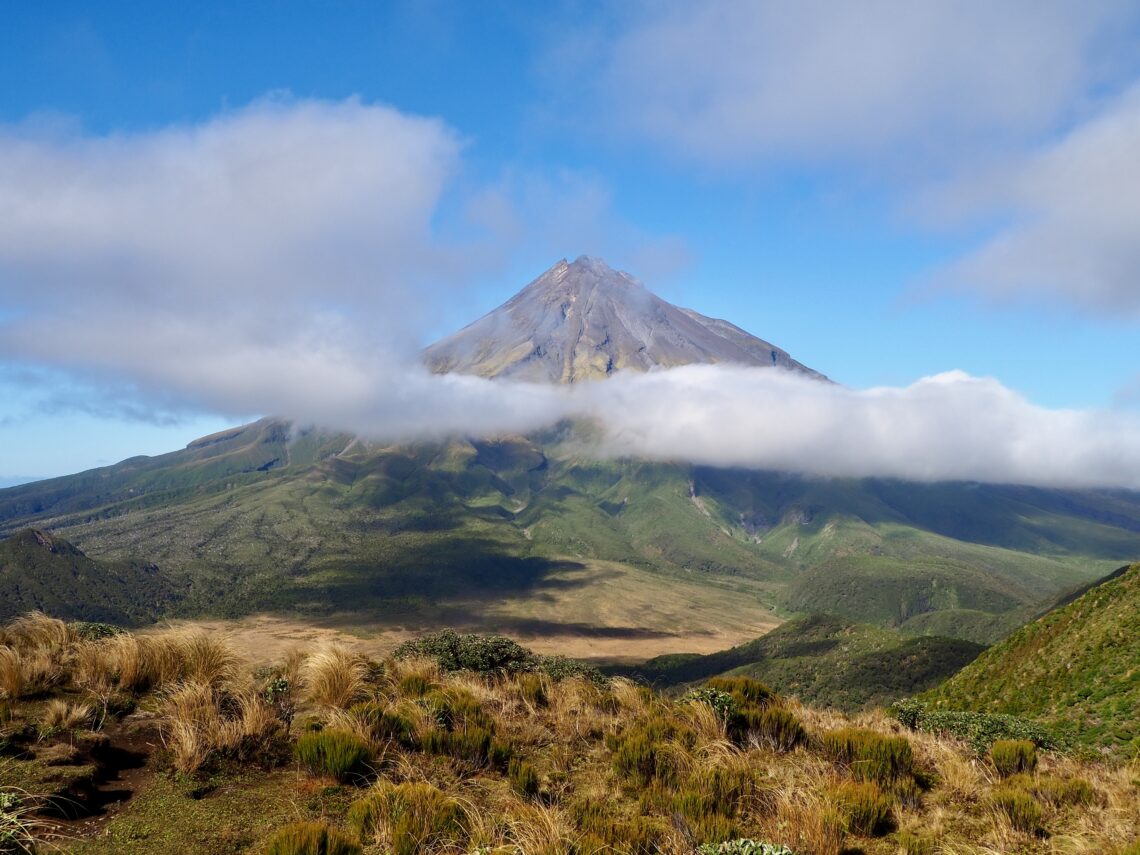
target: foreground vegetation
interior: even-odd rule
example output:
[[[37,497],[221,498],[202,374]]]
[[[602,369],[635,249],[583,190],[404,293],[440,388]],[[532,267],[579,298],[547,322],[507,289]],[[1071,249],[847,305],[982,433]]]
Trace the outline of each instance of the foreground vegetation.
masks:
[[[253,674],[221,638],[190,630],[129,635],[101,625],[68,624],[37,614],[21,618],[0,629],[0,852],[63,850],[76,853],[272,853],[278,855],[413,853],[760,853],[764,855],[1070,853],[1134,854],[1140,827],[1140,767],[1065,757],[1014,719],[991,722],[986,740],[964,732],[949,718],[937,727],[921,727],[912,707],[893,718],[880,711],[849,717],[801,705],[746,677],[715,678],[685,696],[670,698],[624,679],[610,679],[568,660],[536,656],[506,639],[442,634],[411,643],[380,663],[335,646],[295,652],[274,668]]]

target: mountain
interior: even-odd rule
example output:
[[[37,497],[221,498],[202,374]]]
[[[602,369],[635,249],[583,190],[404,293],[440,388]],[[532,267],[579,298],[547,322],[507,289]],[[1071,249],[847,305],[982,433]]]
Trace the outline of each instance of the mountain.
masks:
[[[675,306],[654,295],[628,273],[617,272],[598,259],[582,256],[571,263],[561,260],[500,307],[424,351],[425,363],[436,373],[454,372],[538,382],[570,383],[605,377],[618,370],[645,371],[682,365],[726,363],[784,368],[822,379],[821,375],[791,358],[785,351],[744,331],[730,323]]]
[[[659,650],[682,650],[680,622],[690,638],[726,638],[728,647],[795,613],[823,612],[916,635],[949,636],[990,644],[1039,612],[1046,603],[1140,556],[1140,493],[1117,490],[1061,490],[967,483],[915,484],[883,479],[831,479],[633,459],[597,460],[586,454],[588,425],[562,424],[528,435],[392,444],[266,419],[194,441],[181,451],[0,490],[0,536],[31,527],[50,530],[100,560],[155,562],[183,595],[173,607],[179,614],[232,615],[281,610],[315,616],[348,611],[370,622],[400,625],[479,621],[482,628],[500,632],[661,640]],[[616,317],[603,350],[607,364],[646,368],[673,359],[734,359],[747,348],[711,347],[729,338],[708,332],[719,323],[671,308],[625,277],[589,259],[554,267],[507,304],[530,308],[502,320],[498,372],[554,371],[571,381],[589,375],[587,351],[552,347],[565,328],[540,333],[542,299],[583,282],[565,315],[604,342],[598,318]],[[542,345],[544,356],[510,345],[525,316],[533,325],[525,341]],[[483,341],[471,328],[427,351],[429,363],[460,341]],[[475,350],[466,367],[495,375],[490,352]],[[677,330],[690,330],[676,350],[664,349]],[[740,332],[751,348],[770,347]]]
[[[93,560],[67,541],[40,530],[25,529],[0,542],[0,621],[33,610],[40,610],[65,619],[99,621],[129,626],[152,622],[176,602],[179,593],[155,565],[135,562],[105,562]]]
[[[907,637],[882,628],[823,615],[814,615],[787,622],[762,637],[724,651],[705,655],[686,654],[662,655],[635,667],[622,669],[622,673],[646,680],[657,687],[669,687],[700,682],[714,676],[748,676],[765,683],[780,692],[798,697],[804,702],[853,712],[871,706],[885,706],[896,700],[932,688],[978,656],[986,648],[969,641],[939,637]]]
[[[1022,627],[926,696],[936,707],[1008,713],[1030,718],[1071,733],[1078,742],[1114,755],[1134,756],[1140,748],[1140,563],[1117,572],[1073,600]]]

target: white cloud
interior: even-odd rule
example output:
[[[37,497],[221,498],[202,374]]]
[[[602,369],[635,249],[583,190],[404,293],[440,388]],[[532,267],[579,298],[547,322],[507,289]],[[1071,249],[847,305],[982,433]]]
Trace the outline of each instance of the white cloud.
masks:
[[[971,178],[961,178],[945,187],[930,204],[944,215],[962,218],[1002,218],[1004,224],[982,245],[939,274],[940,283],[975,288],[992,297],[1003,298],[1049,296],[1091,311],[1140,318],[1140,85],[1106,108],[1103,114],[1072,131],[1068,136],[1015,164]]]
[[[667,149],[705,163],[750,163],[773,156],[798,161],[853,159],[908,151],[926,156],[956,153],[964,143],[1018,140],[1051,127],[1080,107],[1093,87],[1121,73],[1132,45],[1123,33],[1136,8],[1114,0],[1075,4],[1058,0],[1028,0],[901,3],[887,0],[853,3],[813,0],[803,2],[707,0],[639,6],[619,31],[585,60],[582,73],[594,83],[594,94],[609,110],[610,120]]]

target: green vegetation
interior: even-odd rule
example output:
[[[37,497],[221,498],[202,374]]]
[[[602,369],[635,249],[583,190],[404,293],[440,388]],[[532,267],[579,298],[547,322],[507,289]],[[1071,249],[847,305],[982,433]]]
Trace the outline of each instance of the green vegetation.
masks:
[[[19,673],[51,674],[35,694],[9,698],[0,720],[0,738],[7,747],[0,765],[0,816],[17,818],[46,851],[61,841],[73,855],[213,855],[287,853],[478,855],[692,855],[700,853],[927,855],[932,851],[963,852],[982,844],[1028,855],[1045,855],[1056,840],[1077,851],[1118,853],[1140,828],[1140,807],[1130,769],[1019,746],[1006,753],[1037,758],[1036,768],[1000,779],[957,744],[932,735],[899,736],[898,725],[876,711],[853,718],[796,704],[749,677],[720,678],[675,700],[621,678],[601,680],[492,667],[446,671],[424,656],[365,661],[335,649],[319,648],[255,675],[218,641],[191,630],[81,637],[62,621],[35,614],[0,628],[0,642]],[[41,727],[96,698],[108,699],[99,716],[76,718],[68,730]],[[144,681],[125,668],[145,649],[154,662],[170,661]],[[348,693],[326,691],[326,684],[341,684],[334,671],[360,678]],[[66,839],[47,825],[67,817]]]
[[[894,705],[890,710],[901,723],[912,729],[952,737],[967,743],[979,754],[984,754],[999,740],[1027,741],[1037,747],[1051,749],[1066,748],[1069,742],[1056,733],[1034,722],[1011,715],[936,708],[916,699],[907,699]]]
[[[1013,633],[941,686],[924,696],[935,710],[943,708],[1005,713],[1029,718],[1063,734],[1080,745],[1119,756],[1134,756],[1140,746],[1140,595],[1140,565],[1135,565]]]
[[[639,666],[615,671],[648,680],[661,688],[696,682],[717,674],[748,675],[809,703],[835,707],[850,712],[876,705],[882,706],[938,685],[985,650],[981,645],[958,639],[922,637],[908,638],[885,629],[828,616],[817,615],[789,621],[768,634],[737,647],[704,656],[668,655],[655,658]]]
[[[990,756],[996,770],[1004,777],[1009,777],[1016,774],[1033,772],[1036,768],[1038,760],[1036,745],[1032,741],[1026,740],[998,740],[993,743],[990,750]]]
[[[130,602],[109,599],[104,619],[139,624],[159,614],[230,616],[281,610],[303,614],[366,613],[377,622],[405,622],[408,616],[471,613],[471,602],[514,600],[539,604],[551,591],[567,595],[567,576],[590,562],[610,562],[651,575],[661,589],[697,583],[732,590],[743,600],[791,612],[830,612],[852,621],[991,642],[1050,600],[1140,552],[1140,502],[1132,493],[1078,492],[962,484],[919,485],[869,480],[827,480],[633,460],[595,461],[580,457],[587,425],[562,425],[529,438],[382,446],[266,420],[198,441],[181,451],[0,491],[0,532],[11,533],[30,525],[50,528],[103,560],[155,562],[161,570],[123,590]],[[104,602],[98,596],[61,598],[58,591],[32,594],[11,608]],[[18,569],[6,590],[31,590],[30,570]],[[519,629],[536,629],[519,614]]]

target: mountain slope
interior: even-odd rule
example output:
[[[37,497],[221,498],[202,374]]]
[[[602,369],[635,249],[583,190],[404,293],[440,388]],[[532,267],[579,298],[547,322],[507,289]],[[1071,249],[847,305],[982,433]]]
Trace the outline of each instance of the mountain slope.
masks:
[[[665,655],[628,670],[658,686],[671,686],[701,681],[717,675],[741,675],[755,678],[783,693],[794,695],[806,703],[834,707],[850,712],[870,706],[884,706],[895,700],[932,688],[979,655],[985,648],[972,642],[938,637],[903,637],[890,631],[829,616],[816,615],[787,622],[766,635],[736,647],[708,655]]]
[[[1135,753],[1140,746],[1140,564],[1136,564],[1018,630],[927,696],[938,706],[1022,715],[1070,731],[1082,742],[1115,754]]]
[[[777,366],[817,377],[822,376],[791,358],[786,352],[722,320],[708,318],[692,310],[678,308],[657,297],[627,273],[615,271],[599,260],[583,256],[571,263],[563,259],[498,308],[462,330],[426,349],[425,362],[436,373],[456,372],[539,382],[568,383],[607,376],[617,370],[646,370],[698,363],[734,363],[756,366]]]
[[[0,542],[0,621],[33,610],[42,610],[62,618],[106,622],[129,626],[149,623],[168,610],[177,600],[180,592],[154,565],[135,562],[106,562],[93,560],[67,541],[42,531],[26,529]]]

